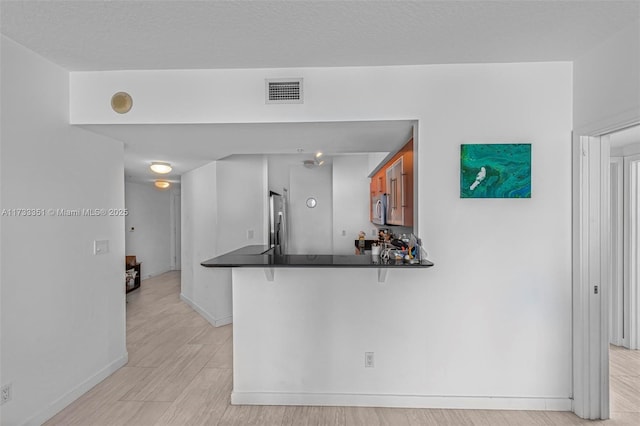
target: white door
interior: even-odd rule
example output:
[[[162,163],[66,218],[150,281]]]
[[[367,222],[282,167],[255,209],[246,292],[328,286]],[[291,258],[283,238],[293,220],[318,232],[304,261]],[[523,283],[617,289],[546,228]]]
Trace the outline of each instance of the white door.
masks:
[[[170,262],[172,270],[181,270],[181,192],[173,191],[171,195],[170,215],[171,225],[171,246],[170,250],[171,262]]]
[[[175,269],[180,271],[181,267],[181,198],[180,194],[178,194],[175,201],[176,205],[175,236],[175,253],[176,265]]]

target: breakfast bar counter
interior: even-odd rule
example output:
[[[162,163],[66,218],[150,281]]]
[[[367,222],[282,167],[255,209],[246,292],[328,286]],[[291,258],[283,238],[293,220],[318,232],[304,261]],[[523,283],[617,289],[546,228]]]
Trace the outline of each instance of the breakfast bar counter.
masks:
[[[297,267],[332,268],[424,268],[433,267],[433,263],[423,258],[420,263],[410,264],[400,259],[391,259],[384,261],[379,256],[374,257],[369,253],[358,255],[297,254],[288,254],[280,255],[276,254],[268,246],[258,245],[250,245],[205,261],[200,264],[205,267],[264,267],[268,268]]]
[[[428,285],[434,264],[424,258],[419,264],[410,264],[401,259],[384,262],[366,250],[365,254],[339,255],[278,255],[268,246],[252,244],[200,263],[207,269],[229,269],[231,274],[233,337],[233,379],[232,404],[289,405],[385,405],[387,396],[371,382],[386,377],[405,377],[404,362],[389,364],[388,359],[404,359],[402,352],[412,341],[403,332],[403,315],[388,317],[384,312],[400,304],[408,310],[421,310],[427,294],[437,290]],[[379,357],[378,369],[360,368],[365,355],[371,351],[371,367],[375,356]],[[401,386],[399,393],[412,393],[409,388]],[[212,280],[211,286],[219,286],[220,282]]]

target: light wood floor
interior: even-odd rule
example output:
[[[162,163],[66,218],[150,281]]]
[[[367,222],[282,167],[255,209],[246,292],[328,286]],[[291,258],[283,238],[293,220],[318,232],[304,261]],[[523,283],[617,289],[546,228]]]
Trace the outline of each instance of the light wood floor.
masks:
[[[629,351],[611,347],[612,419],[606,422],[581,420],[572,413],[562,412],[369,408],[348,407],[268,406],[233,406],[229,403],[232,386],[232,325],[215,328],[179,299],[180,273],[172,272],[143,281],[140,289],[129,294],[127,308],[127,341],[129,363],[85,394],[46,423],[46,425],[124,425],[131,426],[154,425],[206,425],[210,426],[233,425],[360,425],[364,426],[445,425],[640,425],[640,351]]]

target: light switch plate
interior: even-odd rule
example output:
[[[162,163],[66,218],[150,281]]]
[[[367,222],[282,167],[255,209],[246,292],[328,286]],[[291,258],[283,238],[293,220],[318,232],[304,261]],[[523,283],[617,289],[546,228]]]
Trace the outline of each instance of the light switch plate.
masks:
[[[105,254],[109,252],[109,240],[94,240],[94,253],[92,254],[96,255]]]

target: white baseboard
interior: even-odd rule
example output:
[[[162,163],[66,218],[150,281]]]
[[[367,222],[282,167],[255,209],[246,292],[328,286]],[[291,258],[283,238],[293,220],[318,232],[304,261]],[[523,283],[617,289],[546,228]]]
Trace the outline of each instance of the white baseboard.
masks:
[[[233,323],[233,317],[229,316],[221,318],[216,318],[211,315],[205,310],[185,295],[181,293],[180,295],[180,299],[190,306],[193,309],[197,312],[216,328],[222,326]]]
[[[217,319],[214,325],[214,326],[218,327],[230,324],[234,323],[233,322],[233,318],[232,316],[228,316],[226,317],[225,317]]]
[[[128,353],[125,354],[109,364],[102,369],[49,405],[24,423],[25,426],[38,426],[43,424],[96,385],[128,363]]]
[[[233,391],[231,397],[231,404],[236,405],[297,405],[320,406],[353,406],[376,407],[413,408],[454,409],[481,409],[514,410],[572,411],[572,400],[568,398],[528,398],[506,397],[469,397],[447,396],[395,395],[351,394],[295,393],[242,392]]]
[[[141,275],[141,280],[145,280],[151,278],[156,277],[165,273],[173,271],[173,269],[169,268],[170,269],[163,270],[159,272],[152,271],[152,273],[144,274],[146,275]]]

